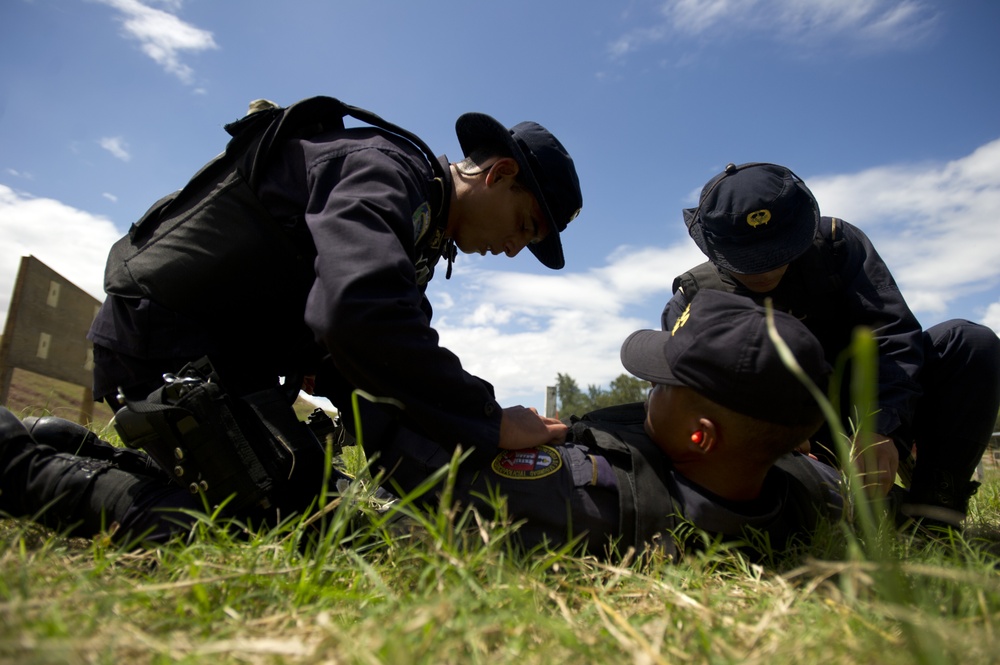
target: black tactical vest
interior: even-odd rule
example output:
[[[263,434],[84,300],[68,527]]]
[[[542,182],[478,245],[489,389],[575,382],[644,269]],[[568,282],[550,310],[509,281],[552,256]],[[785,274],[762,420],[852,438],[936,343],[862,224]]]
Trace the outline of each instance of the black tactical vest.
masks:
[[[416,266],[431,269],[446,248],[436,228],[443,228],[442,210],[447,204],[444,168],[418,137],[370,113],[328,97],[312,97],[285,108],[273,107],[254,112],[224,127],[232,137],[223,153],[203,167],[184,188],[156,202],[111,249],[105,272],[105,292],[128,298],[147,298],[176,313],[197,320],[220,321],[237,314],[245,320],[248,312],[264,312],[271,321],[287,316],[299,321],[313,277],[314,244],[302,219],[277,220],[262,206],[255,193],[268,163],[286,141],[344,128],[344,116],[350,116],[409,140],[423,152],[436,177],[430,184],[432,215],[431,230],[417,249]]]
[[[766,298],[771,298],[775,309],[794,315],[818,338],[827,353],[827,360],[832,364],[836,363],[839,352],[850,344],[856,318],[852,312],[841,271],[844,260],[843,246],[846,242],[837,218],[822,217],[819,229],[812,244],[805,253],[790,263],[788,271],[774,292],[766,294],[756,294],[742,287],[730,276],[708,261],[675,278],[671,287],[674,294],[680,289],[689,303],[700,289],[712,289],[745,295],[761,305]]]

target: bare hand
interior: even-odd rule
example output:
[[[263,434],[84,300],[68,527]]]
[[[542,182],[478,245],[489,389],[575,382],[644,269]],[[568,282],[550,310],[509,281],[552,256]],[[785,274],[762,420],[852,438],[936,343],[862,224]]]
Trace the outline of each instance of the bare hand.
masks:
[[[885,497],[894,483],[899,463],[899,454],[892,439],[879,433],[869,434],[867,441],[858,441],[855,461],[864,487],[870,497]]]
[[[545,444],[560,444],[564,442],[568,429],[566,425],[555,419],[539,416],[536,409],[517,406],[504,408],[501,422],[499,447],[503,449],[514,450],[534,447]]]

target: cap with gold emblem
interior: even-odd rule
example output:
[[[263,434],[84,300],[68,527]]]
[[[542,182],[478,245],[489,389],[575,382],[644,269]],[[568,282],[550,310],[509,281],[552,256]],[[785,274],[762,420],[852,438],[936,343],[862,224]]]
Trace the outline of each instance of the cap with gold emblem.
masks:
[[[765,421],[789,425],[804,425],[814,423],[820,410],[811,393],[785,365],[768,333],[765,308],[745,297],[717,290],[700,290],[670,331],[640,330],[628,336],[621,349],[621,361],[626,369],[639,378],[658,384],[688,387],[726,408]],[[776,310],[774,314],[775,328],[806,374],[821,390],[825,391],[831,370],[819,341],[797,318]]]
[[[805,252],[813,241],[819,222],[820,214],[817,202],[802,180],[786,167],[767,163],[750,163],[741,165],[729,164],[724,171],[709,181],[702,190],[698,207],[684,210],[684,219],[691,237],[706,256],[719,267],[740,274],[760,274],[787,264]]]

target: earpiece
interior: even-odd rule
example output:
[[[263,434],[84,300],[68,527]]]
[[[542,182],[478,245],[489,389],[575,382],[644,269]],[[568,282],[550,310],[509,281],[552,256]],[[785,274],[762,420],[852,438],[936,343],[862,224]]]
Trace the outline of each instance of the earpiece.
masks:
[[[693,443],[698,444],[702,444],[704,433],[700,430],[698,430],[692,433],[690,438]]]

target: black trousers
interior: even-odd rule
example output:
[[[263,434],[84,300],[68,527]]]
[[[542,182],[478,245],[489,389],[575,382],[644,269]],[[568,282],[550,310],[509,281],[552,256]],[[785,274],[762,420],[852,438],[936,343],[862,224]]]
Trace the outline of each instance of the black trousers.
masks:
[[[109,454],[116,448],[102,441],[79,454],[35,441],[19,419],[8,410],[0,406],[0,511],[13,517],[28,518],[71,536],[91,537],[116,525],[115,540],[162,541],[191,528],[198,518],[183,511],[203,513],[211,510],[201,496],[175,484],[140,452],[130,450],[126,459]],[[245,508],[236,513],[223,509],[222,516],[235,518],[252,526],[275,525],[282,519],[306,509],[321,492],[323,480],[322,468],[311,460],[300,465],[272,494],[272,505]]]
[[[931,470],[944,472],[958,481],[966,481],[971,478],[989,442],[1000,408],[1000,339],[990,328],[968,321],[955,319],[928,328],[923,335],[924,363],[917,378],[922,390],[907,431],[897,442],[902,457],[915,448],[918,468],[924,472]],[[835,464],[833,438],[825,426],[815,437],[821,448],[818,454]],[[849,427],[848,419],[853,417],[845,383],[845,393],[842,397],[844,427]]]
[[[990,440],[1000,407],[1000,340],[992,330],[984,326],[963,320],[952,320],[931,327],[924,333],[925,363],[919,378],[924,392],[916,410],[913,425],[913,440],[917,453],[917,464],[950,471],[957,479],[966,480],[971,478]]]

